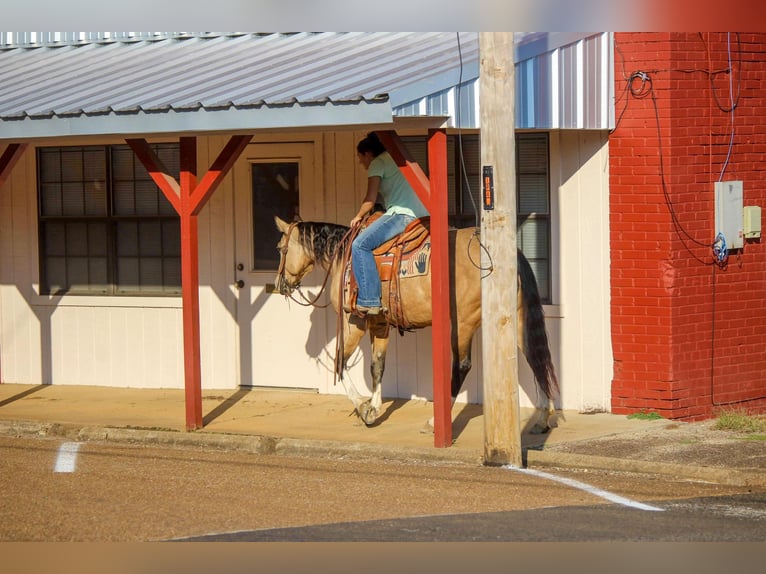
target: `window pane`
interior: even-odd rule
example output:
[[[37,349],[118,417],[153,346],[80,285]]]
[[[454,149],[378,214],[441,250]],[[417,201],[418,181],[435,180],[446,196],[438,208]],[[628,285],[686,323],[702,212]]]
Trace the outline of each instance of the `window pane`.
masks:
[[[180,223],[177,219],[173,221],[162,221],[162,246],[164,256],[176,257],[180,258],[181,254],[180,239]],[[180,280],[178,284],[180,285]]]
[[[539,175],[535,174],[519,174],[518,201],[518,210],[520,214],[530,214],[534,213],[547,214],[549,210],[548,203],[549,194],[546,174]]]
[[[79,182],[77,183],[64,183],[62,186],[63,199],[62,197],[63,215],[72,216],[80,216],[85,214],[84,195],[83,184]]]
[[[299,212],[299,192],[298,188],[299,174],[298,162],[286,162],[282,163],[252,163],[252,214],[253,220],[254,270],[276,270],[279,262],[279,255],[276,249],[280,234],[274,223],[274,215],[291,222]]]
[[[61,151],[60,162],[61,181],[66,182],[72,182],[81,183],[83,180],[83,157],[81,148],[74,148],[72,149],[64,149]]]
[[[519,226],[517,234],[517,240],[518,246],[523,252],[528,259],[548,259],[549,249],[549,239],[548,221],[540,219],[528,219]]]
[[[141,222],[138,227],[139,231],[139,252],[142,257],[158,257],[162,255],[162,242],[161,227],[159,222]]]
[[[60,166],[60,158],[58,148],[46,148],[39,150],[38,159],[39,157],[39,165],[40,179],[42,183],[59,182],[61,181]]]
[[[108,262],[106,257],[101,257],[93,258],[93,257],[89,259],[89,282],[90,288],[101,291],[106,292],[108,288]]]
[[[68,289],[87,291],[89,287],[89,262],[87,257],[67,257],[67,275],[69,282]]]
[[[63,257],[48,257],[45,262],[45,279],[49,292],[53,294],[66,291],[67,287],[66,266],[66,259]]]
[[[66,225],[66,252],[68,256],[87,257],[88,253],[88,245],[87,224],[83,223],[70,223]]]
[[[62,257],[66,255],[66,237],[65,224],[45,223],[43,227],[44,235],[44,245],[45,253],[49,256],[58,256]]]
[[[102,215],[106,214],[106,181],[98,180],[89,181],[84,184],[84,211],[86,215]]]
[[[62,194],[61,185],[58,183],[47,183],[41,185],[41,214],[45,216],[53,216],[62,215]]]
[[[181,281],[181,263],[180,256],[176,258],[167,258],[163,259],[163,284],[166,288],[166,290],[176,292],[180,291]]]
[[[139,259],[136,257],[120,257],[118,260],[117,271],[118,275],[117,282],[120,291],[138,291],[140,283],[139,280]]]
[[[138,225],[134,222],[120,222],[117,226],[117,232],[116,239],[118,256],[138,256],[139,252],[138,243]]]
[[[549,266],[547,261],[538,261],[530,260],[529,262],[535,276],[538,287],[538,291],[542,300],[545,301],[550,301],[551,298],[550,291]]]
[[[135,200],[133,190],[133,181],[115,181],[113,185],[113,210],[116,215],[135,215]]]
[[[159,190],[152,180],[137,180],[134,185],[135,203],[135,213],[138,215],[158,215],[158,198]]]
[[[87,230],[88,236],[88,252],[91,257],[95,256],[105,258],[108,256],[108,250],[107,227],[105,223],[90,223]]]
[[[163,283],[162,278],[162,262],[160,258],[145,258],[140,259],[140,281],[142,290],[160,291]]]

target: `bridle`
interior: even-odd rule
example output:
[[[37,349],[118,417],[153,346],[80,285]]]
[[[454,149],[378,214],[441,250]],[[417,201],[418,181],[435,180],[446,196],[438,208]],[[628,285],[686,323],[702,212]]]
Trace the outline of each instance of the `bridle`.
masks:
[[[323,282],[318,292],[314,297],[310,299],[304,295],[300,288],[300,283],[294,286],[290,286],[290,292],[284,295],[302,306],[314,306],[320,308],[326,308],[331,303],[329,301],[323,305],[318,305],[317,302],[326,288],[332,269],[329,265]],[[288,285],[285,277],[286,259],[291,236],[294,229],[300,222],[300,219],[295,219],[289,226],[285,234],[285,239],[284,243],[280,248],[280,261],[277,273],[278,283],[281,285]],[[340,241],[336,246],[330,261],[334,261],[340,249],[342,249],[346,243],[352,241],[354,236],[358,233],[360,226],[357,226],[348,230]],[[296,299],[292,294],[292,290],[297,290],[303,301]]]
[[[334,384],[338,378],[342,379],[342,374],[344,363],[343,358],[344,338],[342,314],[343,310],[344,285],[342,278],[339,282],[338,305],[338,319],[336,329],[336,343],[334,373]],[[317,301],[325,289],[332,270],[332,265],[328,265],[326,274],[320,290],[313,299],[308,299],[300,289],[300,284],[290,288],[289,292],[284,295],[303,307],[314,306],[321,308],[325,308],[330,305],[330,301],[323,305],[316,305]],[[341,260],[341,274],[347,266],[350,258],[351,249],[344,249],[346,244],[350,245],[363,226],[360,224],[348,229],[336,246],[329,261],[335,261],[340,250],[344,250]],[[291,236],[294,229],[301,221],[297,219],[289,225],[285,235],[285,242],[280,248],[281,257],[277,273],[277,280],[280,286],[288,285],[285,278],[286,259]],[[304,301],[300,301],[291,294],[296,289]]]

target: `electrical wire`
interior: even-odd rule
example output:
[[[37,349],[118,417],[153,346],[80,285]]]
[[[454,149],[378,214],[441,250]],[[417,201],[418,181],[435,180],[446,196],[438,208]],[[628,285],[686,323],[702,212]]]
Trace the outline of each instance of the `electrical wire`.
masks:
[[[469,261],[482,272],[488,273],[480,275],[482,279],[490,275],[494,269],[491,255],[480,239],[480,218],[478,209],[476,204],[468,177],[466,168],[462,142],[461,109],[461,98],[463,78],[463,70],[464,66],[463,62],[462,49],[460,38],[460,33],[456,32],[457,45],[459,60],[459,70],[458,83],[456,89],[456,124],[458,139],[458,149],[461,165],[461,174],[466,186],[475,217],[475,230],[467,246]],[[480,249],[484,252],[489,262],[489,267],[483,267],[480,260],[477,264],[470,255],[470,247],[475,238],[478,241]]]

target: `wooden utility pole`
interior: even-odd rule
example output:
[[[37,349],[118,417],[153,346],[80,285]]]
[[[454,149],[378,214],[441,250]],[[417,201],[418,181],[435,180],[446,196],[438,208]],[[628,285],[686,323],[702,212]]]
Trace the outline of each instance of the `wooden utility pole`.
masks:
[[[479,36],[480,58],[480,100],[482,187],[481,241],[487,249],[482,254],[482,267],[486,276],[482,281],[482,368],[483,372],[484,464],[522,466],[519,402],[517,336],[517,295],[516,198],[514,52],[513,33],[497,32],[481,32]]]

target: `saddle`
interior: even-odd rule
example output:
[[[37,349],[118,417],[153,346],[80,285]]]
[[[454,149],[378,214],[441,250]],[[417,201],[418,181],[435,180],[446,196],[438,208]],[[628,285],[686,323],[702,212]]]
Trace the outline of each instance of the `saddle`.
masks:
[[[373,251],[377,268],[382,285],[382,290],[385,296],[385,287],[384,283],[388,283],[388,296],[386,301],[382,301],[388,323],[399,328],[400,332],[412,328],[406,318],[402,304],[400,289],[400,281],[402,277],[410,277],[428,274],[430,266],[430,216],[413,220],[402,233],[385,242]],[[350,258],[344,274],[344,310],[355,313],[358,292],[358,288]],[[369,224],[383,214],[377,211],[367,219],[365,225]]]

